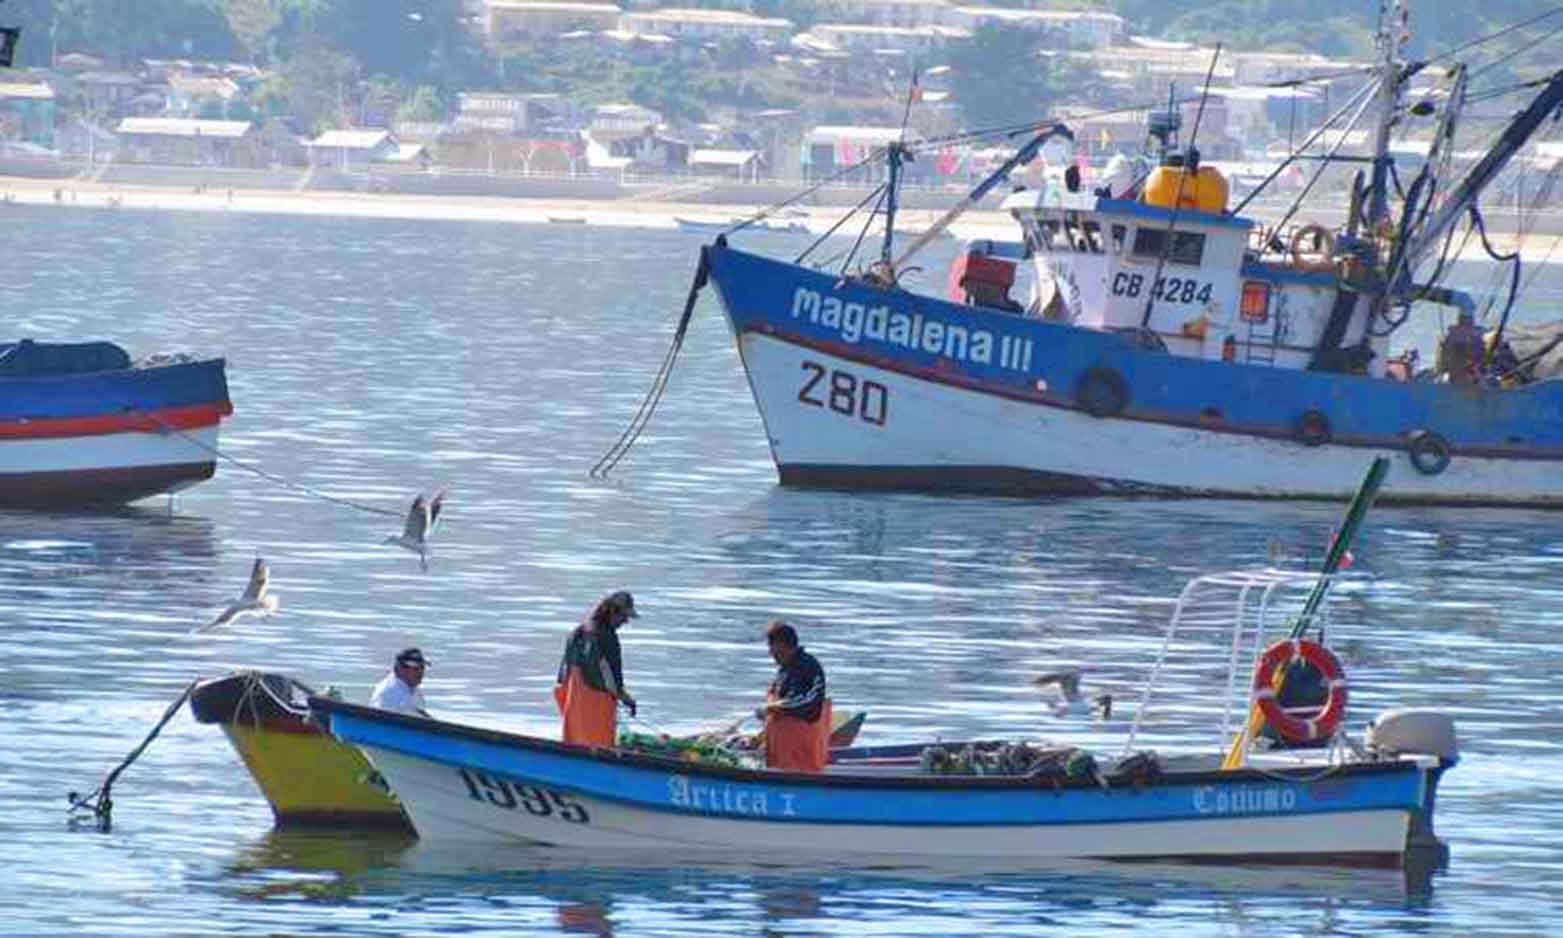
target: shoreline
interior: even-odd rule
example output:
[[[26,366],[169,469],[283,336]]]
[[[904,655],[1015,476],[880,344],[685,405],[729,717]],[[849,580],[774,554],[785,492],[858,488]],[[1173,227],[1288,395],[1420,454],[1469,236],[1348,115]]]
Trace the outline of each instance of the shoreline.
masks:
[[[198,190],[184,187],[112,184],[77,178],[51,179],[0,175],[0,196],[6,204],[76,208],[209,212],[440,221],[472,221],[517,224],[565,224],[676,230],[680,218],[719,225],[751,217],[769,206],[656,200],[434,195],[207,187]],[[949,228],[957,238],[1014,239],[1017,234],[1013,220],[1001,210],[972,209]],[[827,230],[847,211],[844,207],[800,207],[798,216],[771,216],[774,222],[802,221],[816,236]],[[1519,246],[1522,261],[1563,263],[1563,251],[1556,248],[1563,235],[1531,235]],[[919,231],[939,219],[943,211],[902,208],[898,230]],[[1496,251],[1511,253],[1520,239],[1511,233],[1489,232]],[[1482,260],[1486,257],[1479,240],[1472,238],[1459,260]]]

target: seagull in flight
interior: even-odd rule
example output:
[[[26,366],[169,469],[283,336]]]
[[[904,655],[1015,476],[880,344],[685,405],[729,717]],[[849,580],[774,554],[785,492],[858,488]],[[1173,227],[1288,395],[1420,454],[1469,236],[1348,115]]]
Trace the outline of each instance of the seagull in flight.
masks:
[[[242,594],[230,604],[210,622],[196,629],[196,633],[204,633],[228,624],[249,613],[259,612],[268,616],[278,608],[278,599],[274,596],[268,595],[269,571],[267,564],[262,558],[256,557],[248,583]]]
[[[1111,694],[1097,694],[1087,699],[1080,691],[1081,671],[1077,668],[1069,668],[1041,675],[1033,679],[1032,684],[1042,687],[1057,686],[1057,697],[1049,704],[1056,715],[1062,717],[1092,712],[1104,719],[1110,718],[1112,702]]]
[[[427,571],[430,550],[427,540],[437,524],[445,494],[444,490],[438,490],[431,496],[417,495],[409,508],[402,534],[388,537],[382,543],[400,546],[419,555],[421,570]]]

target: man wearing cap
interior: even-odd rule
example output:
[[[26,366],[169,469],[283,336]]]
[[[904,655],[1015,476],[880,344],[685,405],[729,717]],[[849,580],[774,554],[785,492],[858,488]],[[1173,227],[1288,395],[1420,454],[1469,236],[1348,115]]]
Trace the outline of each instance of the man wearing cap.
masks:
[[[375,686],[370,699],[370,706],[420,716],[429,716],[420,687],[428,662],[419,648],[406,648],[395,657],[391,671]]]
[[[799,772],[822,772],[828,760],[829,736],[832,722],[831,705],[826,693],[826,675],[818,660],[801,646],[795,628],[780,620],[775,620],[767,627],[766,638],[771,656],[778,666],[778,672],[768,691],[767,702],[755,712],[765,723],[766,764],[768,768]]]
[[[638,617],[631,593],[619,590],[598,603],[588,620],[575,628],[568,639],[560,665],[554,695],[562,716],[564,742],[582,745],[612,747],[617,741],[617,704],[622,702],[635,716],[638,704],[624,687],[621,645],[616,631],[630,619]]]

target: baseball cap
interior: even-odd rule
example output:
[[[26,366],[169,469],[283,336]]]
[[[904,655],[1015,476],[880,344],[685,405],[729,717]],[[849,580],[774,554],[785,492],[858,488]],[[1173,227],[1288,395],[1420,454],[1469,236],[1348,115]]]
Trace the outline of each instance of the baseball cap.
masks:
[[[608,604],[624,612],[628,618],[637,618],[638,614],[635,609],[633,597],[628,591],[618,591],[611,594],[607,599]]]
[[[429,663],[419,648],[413,647],[402,650],[395,658],[395,663],[400,666],[427,667]]]

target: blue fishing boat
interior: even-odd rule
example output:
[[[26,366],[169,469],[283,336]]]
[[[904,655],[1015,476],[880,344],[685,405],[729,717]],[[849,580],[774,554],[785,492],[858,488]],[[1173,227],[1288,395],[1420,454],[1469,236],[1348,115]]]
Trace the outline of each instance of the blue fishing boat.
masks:
[[[1385,455],[1398,464],[1381,497],[1405,503],[1563,505],[1563,383],[1537,370],[1539,355],[1515,355],[1509,314],[1521,282],[1518,255],[1501,255],[1486,238],[1479,198],[1563,101],[1563,72],[1549,77],[1463,175],[1452,172],[1451,140],[1466,98],[1466,69],[1451,68],[1440,94],[1407,101],[1411,76],[1428,74],[1403,58],[1403,3],[1384,3],[1378,39],[1382,57],[1363,87],[1307,141],[1319,173],[1349,157],[1337,147],[1321,153],[1316,141],[1346,138],[1358,117],[1374,117],[1340,224],[1294,215],[1266,224],[1230,204],[1225,179],[1179,139],[1180,112],[1152,113],[1155,165],[1092,188],[1067,171],[1054,184],[1010,194],[1001,203],[1019,228],[1016,240],[971,242],[955,261],[945,296],[912,291],[916,254],[963,212],[995,192],[1014,170],[1050,150],[1049,166],[1070,165],[1073,134],[1065,125],[1034,124],[1030,141],[930,229],[902,246],[894,236],[895,186],[916,141],[887,146],[886,234],[878,259],[855,270],[825,270],[740,249],[720,238],[703,249],[696,284],[713,283],[730,322],[782,484],[831,488],[1335,499],[1349,497],[1364,459]],[[1492,298],[1446,286],[1453,242],[1466,222],[1507,286]],[[1452,321],[1433,368],[1421,369],[1408,354],[1391,360],[1391,339],[1413,315]],[[1420,168],[1401,180],[1390,147],[1391,133],[1418,123],[1435,141]],[[1023,279],[1031,283],[1030,296],[1009,295]]]
[[[220,422],[232,413],[222,359],[193,360],[180,356],[160,356],[136,362],[120,347],[109,342],[46,343],[24,340],[0,345],[0,507],[35,507],[116,504],[189,487],[214,475]]]

